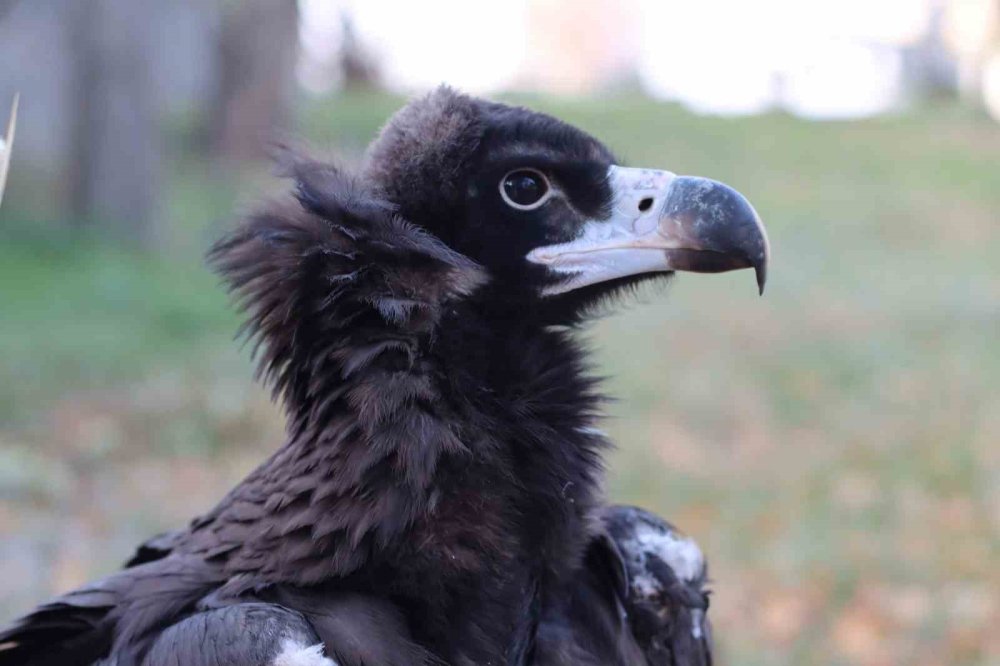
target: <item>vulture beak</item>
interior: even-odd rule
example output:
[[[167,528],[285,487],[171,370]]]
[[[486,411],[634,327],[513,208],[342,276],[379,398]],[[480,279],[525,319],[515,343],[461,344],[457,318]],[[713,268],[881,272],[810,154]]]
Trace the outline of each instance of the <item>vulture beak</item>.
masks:
[[[0,137],[0,203],[2,203],[4,189],[6,184],[12,146],[15,132],[19,97],[16,93],[12,103],[10,115],[5,136]]]
[[[528,254],[528,260],[548,267],[554,273],[565,275],[565,280],[546,288],[547,296],[618,278],[654,272],[683,271],[711,273],[754,267],[760,294],[764,288],[770,251],[766,232],[758,215],[746,198],[730,187],[709,179],[677,175],[666,171],[613,166],[609,168],[608,177],[614,198],[612,214],[607,219],[587,221],[577,239],[569,242],[537,248]]]

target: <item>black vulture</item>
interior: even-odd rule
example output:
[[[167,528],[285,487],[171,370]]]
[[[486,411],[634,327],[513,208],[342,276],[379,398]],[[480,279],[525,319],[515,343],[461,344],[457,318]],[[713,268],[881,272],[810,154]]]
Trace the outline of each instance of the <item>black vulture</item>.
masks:
[[[595,428],[603,400],[574,331],[599,304],[637,283],[681,271],[712,272],[752,266],[762,289],[769,249],[761,222],[745,198],[721,183],[654,170],[624,168],[600,142],[553,117],[440,89],[406,106],[383,128],[357,174],[280,149],[279,169],[294,181],[294,196],[262,208],[216,245],[208,255],[247,314],[246,331],[256,341],[259,372],[285,406],[288,426],[285,444],[208,512],[183,529],[146,542],[122,571],[49,602],[0,632],[0,665],[101,663],[122,666],[273,664],[432,664],[707,663],[703,562],[665,523],[635,509],[605,509],[600,495],[607,438]]]

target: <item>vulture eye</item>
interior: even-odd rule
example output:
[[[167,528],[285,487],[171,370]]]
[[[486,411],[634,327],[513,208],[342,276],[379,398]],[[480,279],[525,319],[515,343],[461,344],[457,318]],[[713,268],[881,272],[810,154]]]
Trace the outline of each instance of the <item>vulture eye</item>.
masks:
[[[506,174],[500,181],[500,193],[505,202],[510,206],[519,210],[532,210],[538,208],[547,201],[551,194],[551,188],[545,175],[536,170],[523,168],[514,170]]]

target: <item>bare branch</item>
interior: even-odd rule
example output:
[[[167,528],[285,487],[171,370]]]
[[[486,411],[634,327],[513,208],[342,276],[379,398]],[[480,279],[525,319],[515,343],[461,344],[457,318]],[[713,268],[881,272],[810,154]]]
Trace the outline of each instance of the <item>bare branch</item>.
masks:
[[[16,125],[19,96],[16,92],[13,100],[5,137],[0,138],[0,203],[2,203],[4,189],[6,184]]]

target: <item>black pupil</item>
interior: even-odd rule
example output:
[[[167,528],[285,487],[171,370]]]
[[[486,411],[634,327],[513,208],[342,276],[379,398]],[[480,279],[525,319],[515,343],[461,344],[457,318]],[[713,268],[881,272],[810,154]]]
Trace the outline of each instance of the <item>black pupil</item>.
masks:
[[[529,171],[516,171],[506,177],[503,184],[504,190],[510,200],[519,205],[527,206],[536,203],[545,195],[547,187],[545,183],[539,175]]]

